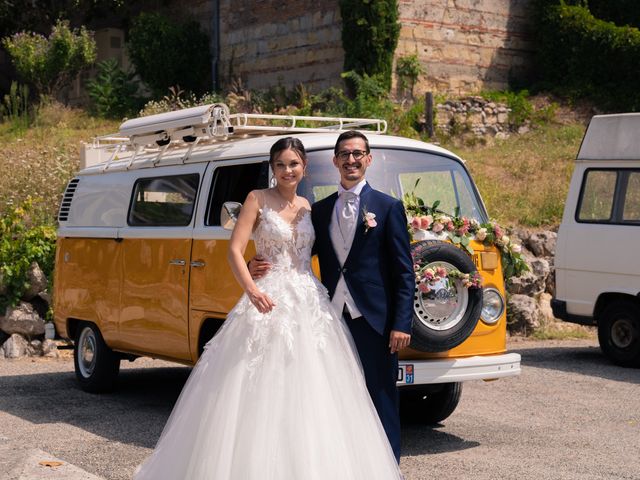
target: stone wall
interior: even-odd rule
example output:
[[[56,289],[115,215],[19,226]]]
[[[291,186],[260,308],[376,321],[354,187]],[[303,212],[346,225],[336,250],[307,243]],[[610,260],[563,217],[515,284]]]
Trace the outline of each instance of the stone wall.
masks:
[[[341,36],[341,22],[337,0],[284,2],[272,0],[257,2],[249,0],[220,0],[221,31],[220,36],[220,78],[223,86],[237,78],[242,79],[244,86],[253,89],[263,89],[281,84],[292,88],[303,82],[308,89],[315,91],[342,84],[341,75],[344,59]]]
[[[402,26],[396,57],[416,54],[427,73],[416,83],[415,94],[434,91],[459,95],[482,90],[506,88],[511,79],[517,80],[528,77],[531,68],[533,45],[531,18],[532,0],[456,0],[444,2],[437,0],[399,0],[400,19]]]

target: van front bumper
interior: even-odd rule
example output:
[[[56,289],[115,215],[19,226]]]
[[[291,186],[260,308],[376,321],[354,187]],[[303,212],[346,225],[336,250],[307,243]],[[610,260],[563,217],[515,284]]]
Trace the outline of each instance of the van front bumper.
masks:
[[[492,380],[500,378],[519,375],[521,371],[521,355],[514,353],[498,355],[478,356],[452,359],[440,359],[411,361],[410,359],[399,361],[398,383],[399,387],[424,384],[434,384],[460,382],[471,380]]]

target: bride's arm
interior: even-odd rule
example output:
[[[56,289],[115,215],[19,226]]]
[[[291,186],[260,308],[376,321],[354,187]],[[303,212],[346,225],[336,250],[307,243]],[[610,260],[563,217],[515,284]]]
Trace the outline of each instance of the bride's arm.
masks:
[[[245,262],[244,255],[246,248],[258,216],[259,208],[259,204],[256,193],[257,192],[253,191],[248,194],[241,210],[234,229],[232,233],[228,253],[228,259],[233,273],[236,279],[256,308],[262,313],[266,313],[272,310],[275,305],[271,298],[259,290],[251,276]]]

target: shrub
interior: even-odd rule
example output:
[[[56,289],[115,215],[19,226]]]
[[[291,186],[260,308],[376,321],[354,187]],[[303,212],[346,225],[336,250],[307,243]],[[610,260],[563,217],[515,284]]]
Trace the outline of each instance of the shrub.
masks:
[[[588,0],[588,6],[589,10],[596,18],[612,22],[619,26],[627,25],[636,27],[640,27],[640,3],[636,0]]]
[[[0,307],[4,308],[8,305],[15,305],[29,286],[27,278],[27,273],[31,264],[36,261],[50,281],[54,266],[55,246],[56,235],[54,226],[42,223],[42,217],[38,212],[38,205],[33,199],[29,198],[19,206],[8,211],[0,221]]]
[[[96,78],[87,82],[87,88],[88,94],[93,103],[93,109],[98,116],[106,118],[113,118],[117,119],[125,117],[139,109],[141,101],[137,95],[138,89],[138,83],[133,80],[134,73],[127,73],[120,69],[116,60],[112,59],[98,63],[98,72]]]
[[[377,76],[382,87],[388,92],[391,87],[391,81],[393,57],[397,45],[400,29],[398,21],[398,5],[397,0],[340,0],[340,9],[343,23],[342,30],[342,42],[345,53],[344,70],[348,72],[353,71],[362,76],[367,75],[371,77]]]
[[[352,101],[345,102],[344,114],[349,117],[364,118],[374,117],[381,118],[389,118],[393,110],[393,104],[388,96],[386,85],[386,81],[382,74],[370,76],[366,74],[360,75],[353,71],[342,73],[342,77],[348,80],[354,85],[355,95]]]
[[[146,103],[143,108],[139,113],[140,116],[145,116],[174,111],[186,108],[223,102],[222,99],[217,93],[206,93],[198,97],[193,93],[186,93],[178,87],[171,87],[169,90],[170,93],[159,100],[152,100]]]
[[[401,95],[407,93],[411,98],[413,95],[413,88],[419,76],[425,72],[416,54],[399,57],[396,62],[396,73],[398,77],[398,89]]]
[[[39,94],[51,96],[70,83],[80,71],[93,63],[96,57],[96,45],[91,33],[83,27],[79,30],[71,30],[67,21],[58,21],[48,38],[35,33],[23,32],[3,39],[2,44],[8,52],[19,75],[27,82],[33,85]]]
[[[629,111],[640,110],[640,93],[635,86],[640,73],[640,31],[636,28],[616,26],[612,23],[596,19],[586,7],[578,5],[568,5],[563,2],[555,5],[549,5],[549,0],[539,0],[538,34],[540,70],[546,84],[555,91],[577,97],[586,96],[595,100],[607,109]]]
[[[29,126],[32,120],[32,108],[29,102],[29,89],[27,85],[20,85],[13,80],[10,87],[9,93],[5,95],[0,106],[0,118],[4,121],[8,121],[11,125],[12,130],[20,134],[24,132]]]
[[[143,13],[134,20],[130,29],[127,47],[129,55],[139,76],[151,89],[156,98],[160,98],[170,87],[179,85],[186,90],[199,94],[203,93],[211,87],[211,73],[209,40],[206,34],[202,32],[198,24],[194,22],[175,24],[162,15]]]

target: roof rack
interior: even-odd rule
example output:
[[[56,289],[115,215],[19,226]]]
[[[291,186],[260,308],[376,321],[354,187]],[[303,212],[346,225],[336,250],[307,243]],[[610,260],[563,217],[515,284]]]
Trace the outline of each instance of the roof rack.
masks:
[[[387,129],[386,120],[376,119],[262,114],[230,113],[226,104],[218,103],[128,120],[122,123],[117,134],[97,137],[89,148],[97,152],[98,163],[103,163],[102,171],[107,170],[118,157],[130,157],[125,169],[131,168],[141,154],[156,154],[151,160],[152,166],[156,166],[169,149],[186,147],[187,151],[182,158],[183,163],[189,158],[196,147],[200,144],[225,142],[247,137],[293,133],[328,132],[341,132],[354,129],[370,133],[385,134]],[[105,163],[102,158],[108,158]]]

